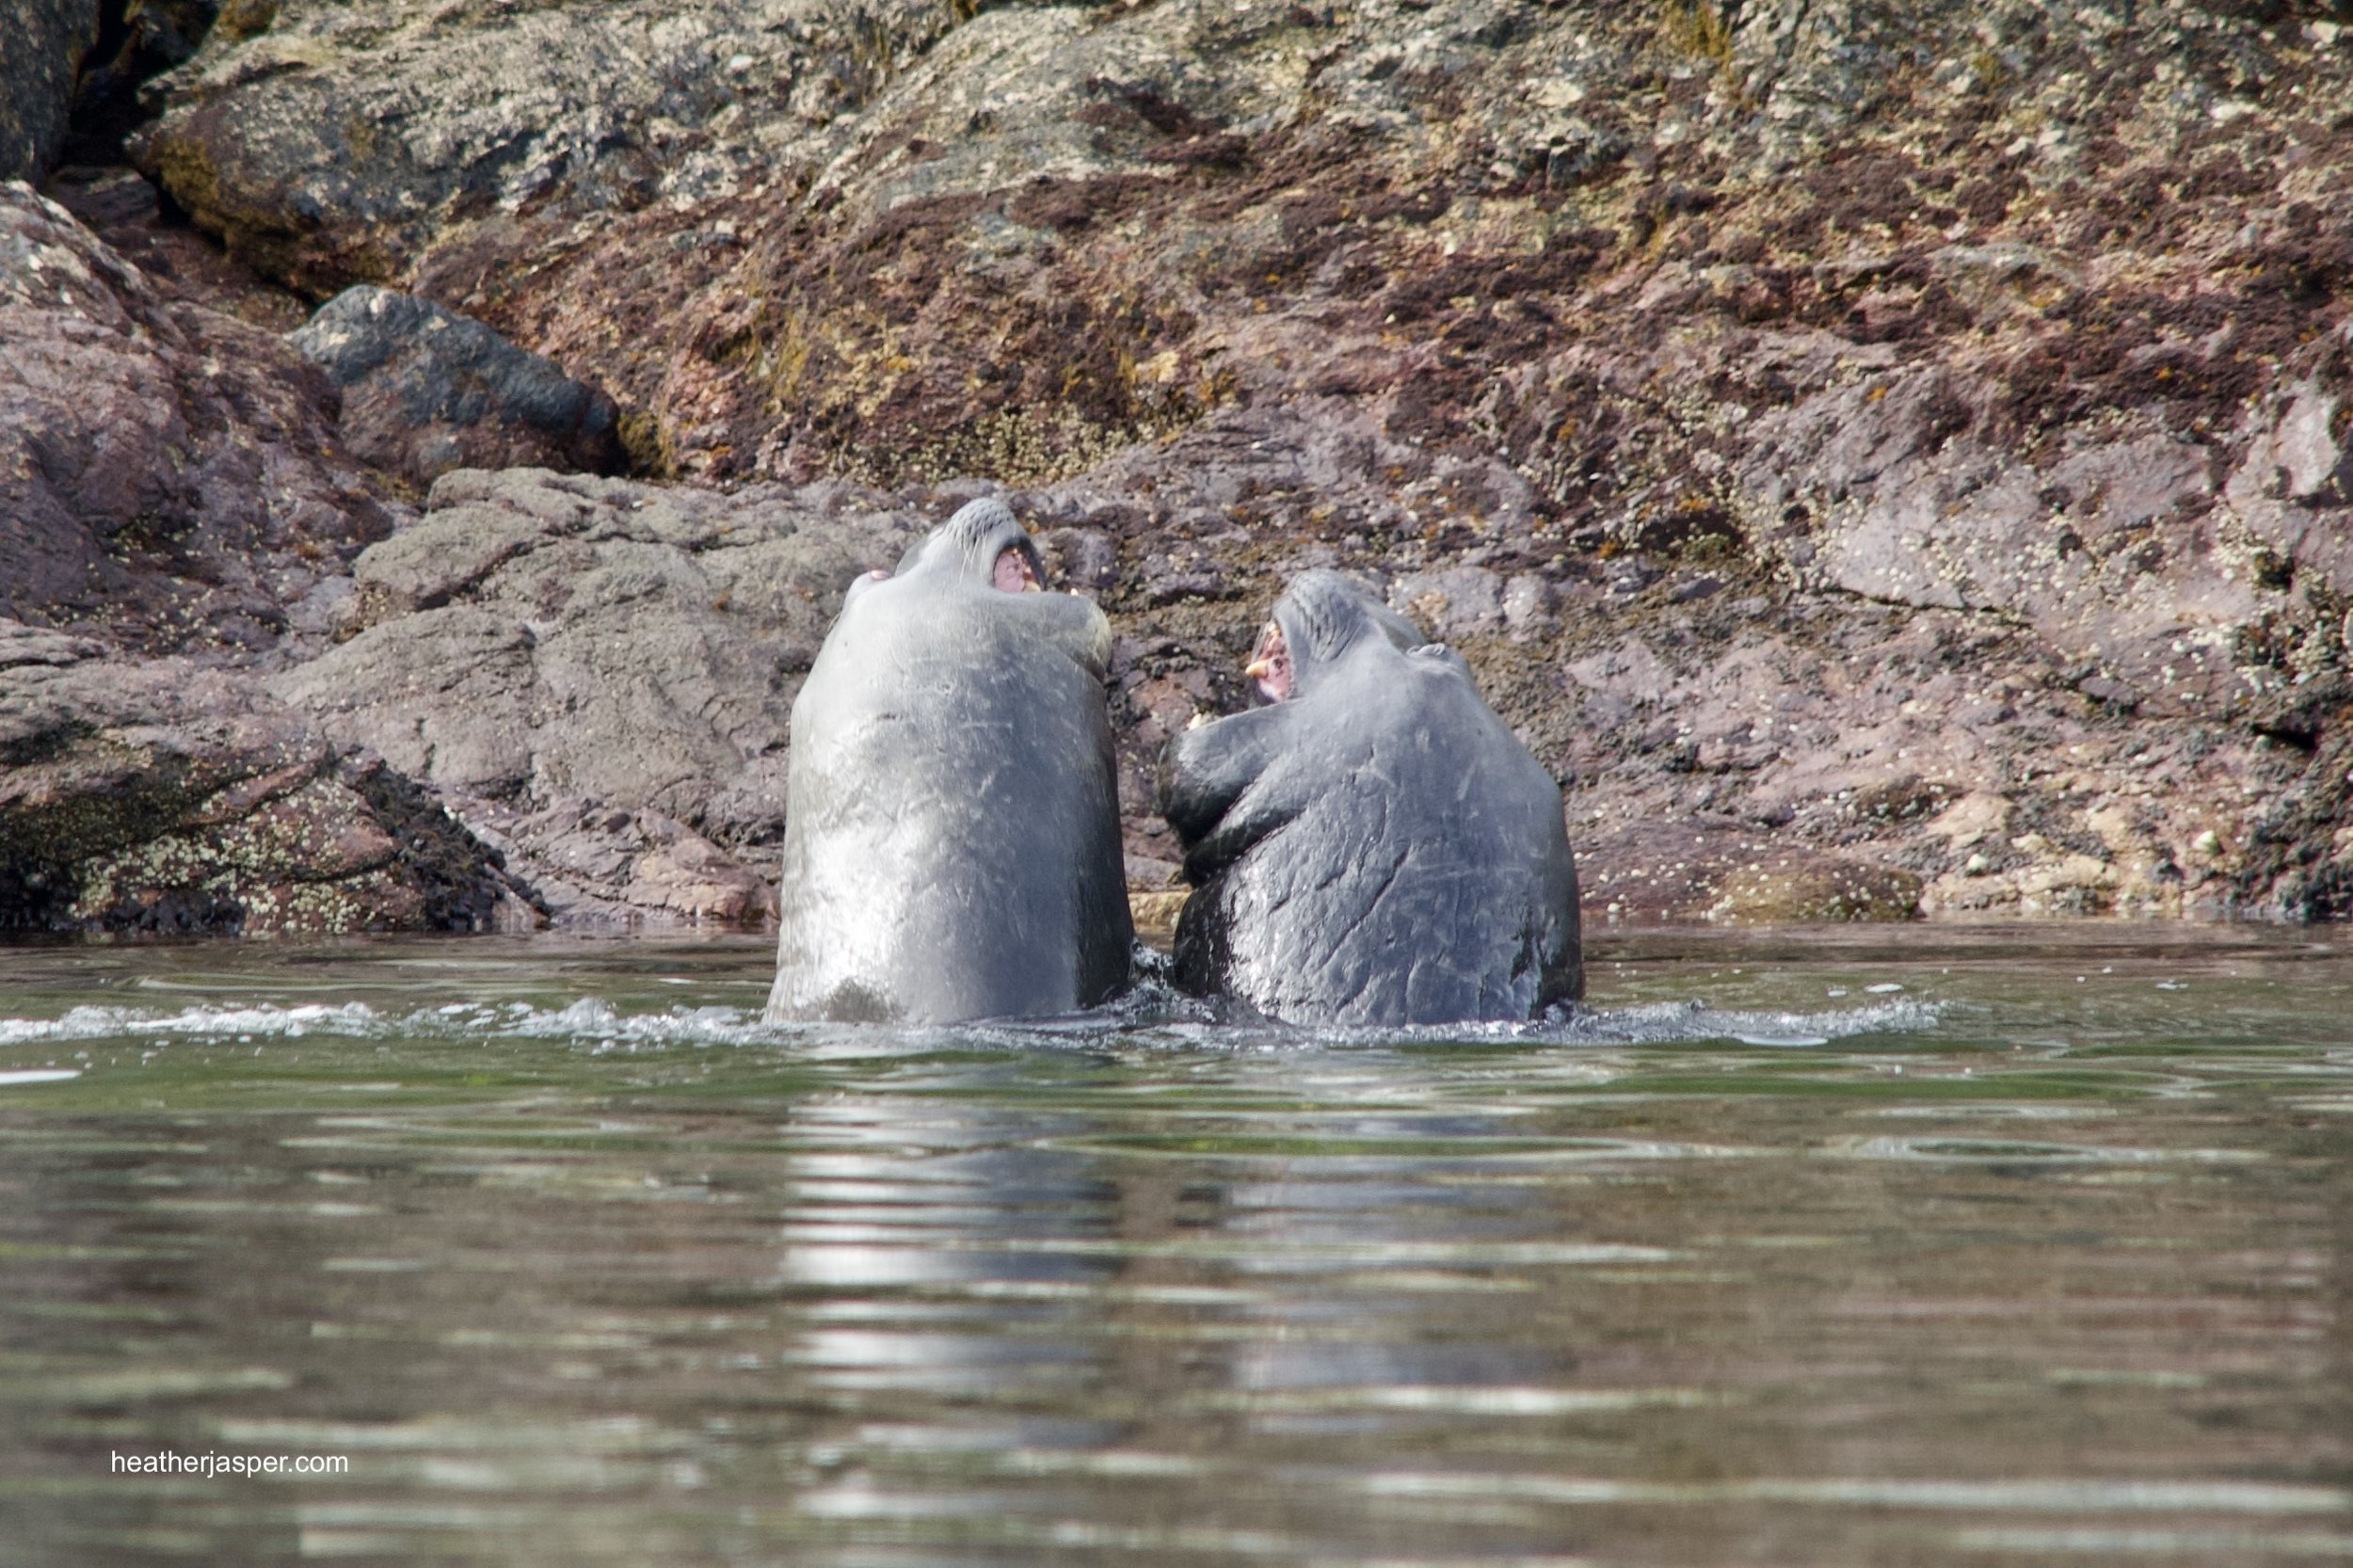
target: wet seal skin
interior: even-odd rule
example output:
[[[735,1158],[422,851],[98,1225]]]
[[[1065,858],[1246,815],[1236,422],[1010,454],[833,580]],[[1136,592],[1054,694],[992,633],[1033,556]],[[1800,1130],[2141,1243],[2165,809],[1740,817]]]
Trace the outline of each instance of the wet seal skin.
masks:
[[[1301,1024],[1381,1025],[1525,1018],[1584,993],[1577,882],[1558,786],[1482,699],[1464,662],[1335,571],[1302,572],[1276,603],[1248,670],[1270,703],[1175,736],[1161,762],[1162,809],[1186,847],[1185,874],[1196,888],[1176,925],[1175,970],[1178,985],[1196,994],[1231,996],[1273,1017]]]
[[[771,1018],[936,1023],[1073,1012],[1111,998],[1128,983],[1132,934],[1126,896],[1105,680],[1112,637],[1103,613],[1084,598],[1038,591],[1043,569],[1032,539],[1000,502],[971,502],[906,555],[895,574],[872,573],[854,584],[793,706],[777,971],[767,1012]]]

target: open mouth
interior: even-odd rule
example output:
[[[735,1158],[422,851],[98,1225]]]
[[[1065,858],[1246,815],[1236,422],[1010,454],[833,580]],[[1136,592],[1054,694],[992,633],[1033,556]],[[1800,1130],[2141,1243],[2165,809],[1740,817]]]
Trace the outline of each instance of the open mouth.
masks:
[[[992,570],[992,584],[998,590],[1011,593],[1042,592],[1035,570],[1026,552],[1016,546],[1008,546],[996,556]]]
[[[1289,699],[1292,687],[1292,664],[1287,642],[1279,627],[1271,620],[1261,632],[1244,674],[1257,681],[1260,691],[1270,701],[1278,702]]]

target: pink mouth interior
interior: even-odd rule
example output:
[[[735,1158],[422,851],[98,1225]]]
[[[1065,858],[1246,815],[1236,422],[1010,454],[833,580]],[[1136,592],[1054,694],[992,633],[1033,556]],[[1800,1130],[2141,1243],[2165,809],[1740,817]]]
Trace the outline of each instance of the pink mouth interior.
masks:
[[[1016,547],[1008,547],[997,556],[992,568],[992,584],[998,590],[1012,593],[1037,591],[1039,587],[1035,573],[1024,552]]]
[[[1270,622],[1260,636],[1246,673],[1256,677],[1259,690],[1271,701],[1279,702],[1289,699],[1292,686],[1292,667],[1287,643],[1278,626]]]

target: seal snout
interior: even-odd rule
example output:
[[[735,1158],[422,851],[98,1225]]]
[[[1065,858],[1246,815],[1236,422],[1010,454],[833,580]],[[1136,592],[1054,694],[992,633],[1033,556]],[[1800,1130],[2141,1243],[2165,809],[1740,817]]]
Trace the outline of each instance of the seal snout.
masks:
[[[1282,702],[1290,696],[1293,683],[1291,657],[1284,633],[1275,622],[1270,620],[1261,632],[1244,674],[1257,681],[1261,692],[1270,702]]]

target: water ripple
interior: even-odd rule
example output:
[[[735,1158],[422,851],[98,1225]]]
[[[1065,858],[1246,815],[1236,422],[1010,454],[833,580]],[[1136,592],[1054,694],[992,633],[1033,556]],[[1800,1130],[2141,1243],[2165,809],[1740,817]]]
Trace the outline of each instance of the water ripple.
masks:
[[[1157,991],[1086,1014],[1067,1017],[921,1028],[771,1023],[756,1008],[677,1005],[661,1012],[626,1013],[602,998],[584,997],[557,1008],[526,1003],[455,1003],[406,1012],[382,1010],[366,1002],[189,1006],[174,1012],[116,1005],[76,1005],[56,1018],[0,1018],[0,1048],[129,1038],[240,1043],[325,1035],[352,1038],[536,1039],[607,1046],[877,1046],[912,1050],[951,1048],[1120,1047],[1245,1051],[1278,1048],[1472,1045],[1636,1046],[1718,1041],[1766,1047],[1813,1047],[1875,1033],[1913,1033],[1933,1028],[1940,1015],[1934,1004],[1908,1000],[1808,1012],[1724,1010],[1693,1001],[1577,1010],[1563,1018],[1361,1029],[1308,1029],[1263,1021],[1219,1021],[1203,1005]]]

